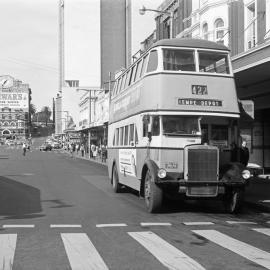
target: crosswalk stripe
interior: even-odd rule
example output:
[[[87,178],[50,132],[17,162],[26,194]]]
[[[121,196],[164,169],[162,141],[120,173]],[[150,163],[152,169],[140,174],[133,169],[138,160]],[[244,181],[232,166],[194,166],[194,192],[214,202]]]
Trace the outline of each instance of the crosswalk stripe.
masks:
[[[194,226],[205,225],[214,225],[214,223],[212,222],[183,222],[184,225],[191,226],[196,225]]]
[[[270,236],[270,228],[255,228],[251,229],[253,230],[266,235],[269,236]]]
[[[141,222],[140,224],[142,227],[147,226],[171,226],[172,224],[167,222],[159,223],[144,222]]]
[[[232,225],[235,224],[258,224],[256,222],[244,221],[227,221],[225,222]]]
[[[243,257],[264,267],[268,269],[270,269],[270,253],[269,253],[258,248],[252,246],[246,243],[242,242],[215,230],[193,230],[193,232],[215,243],[216,244],[236,253]]]
[[[15,251],[17,239],[17,234],[1,234],[0,237],[0,269],[7,270],[11,270],[13,265],[13,262]]]
[[[129,235],[137,241],[143,246],[163,264],[163,265],[169,269],[178,270],[201,270],[205,269],[201,265],[181,251],[176,248],[164,240],[154,233],[150,231],[145,231],[143,232],[128,232]]]
[[[63,241],[66,252],[72,269],[81,270],[86,270],[84,269],[93,270],[108,270],[108,268],[91,241],[85,233],[61,233],[61,237]]]

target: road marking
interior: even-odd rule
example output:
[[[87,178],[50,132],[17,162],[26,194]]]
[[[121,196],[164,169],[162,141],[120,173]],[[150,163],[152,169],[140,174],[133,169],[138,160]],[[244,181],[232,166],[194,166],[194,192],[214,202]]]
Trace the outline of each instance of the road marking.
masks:
[[[226,221],[226,223],[231,224],[258,224],[256,222],[242,221]]]
[[[62,233],[61,235],[68,258],[72,269],[81,270],[87,269],[92,270],[108,270],[107,266],[92,243],[88,237],[85,233]]]
[[[6,224],[8,225],[4,225],[1,227],[6,228],[33,228],[36,226],[32,224]]]
[[[265,222],[269,224],[270,224],[270,221]]]
[[[260,202],[265,203],[270,203],[270,200],[260,200]]]
[[[21,175],[26,176],[33,176],[35,174],[31,173],[24,173]]]
[[[124,227],[128,225],[124,223],[119,223],[117,224],[97,224],[96,226],[97,228],[110,227]]]
[[[139,224],[142,226],[170,226],[173,224],[169,223],[151,223],[143,222]]]
[[[51,223],[50,228],[80,228],[83,226],[79,224],[52,224]]]
[[[184,225],[192,226],[195,225],[195,226],[200,225],[214,225],[214,223],[212,222],[183,222]]]
[[[255,228],[251,229],[253,230],[266,235],[269,236],[270,236],[270,228]]]
[[[128,234],[142,245],[166,267],[169,269],[178,270],[202,270],[206,268],[204,268],[194,260],[181,251],[176,248],[164,240],[154,233],[150,231],[146,231],[144,232],[128,232]]]
[[[16,247],[17,238],[17,234],[1,234],[0,237],[0,268],[3,270],[11,270],[13,265],[13,261]]]
[[[215,230],[193,230],[193,232],[229,250],[236,253],[241,256],[266,268],[270,270],[270,253],[269,253],[258,248],[252,246],[241,241],[235,239],[226,235]]]

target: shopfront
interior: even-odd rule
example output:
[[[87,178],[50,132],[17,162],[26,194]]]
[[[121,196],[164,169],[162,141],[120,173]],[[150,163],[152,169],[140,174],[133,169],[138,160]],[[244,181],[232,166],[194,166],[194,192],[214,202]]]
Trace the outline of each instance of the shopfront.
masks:
[[[232,61],[236,82],[237,90],[240,100],[250,100],[254,102],[254,122],[242,120],[240,126],[241,132],[241,136],[247,140],[250,151],[250,162],[256,163],[264,167],[266,172],[270,170],[270,71],[270,42],[267,42],[233,58]]]

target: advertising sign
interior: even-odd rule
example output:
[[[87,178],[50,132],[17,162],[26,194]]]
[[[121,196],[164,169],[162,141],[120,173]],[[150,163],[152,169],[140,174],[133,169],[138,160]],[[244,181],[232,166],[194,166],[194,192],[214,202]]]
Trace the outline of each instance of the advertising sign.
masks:
[[[120,173],[122,173],[122,174],[136,177],[137,173],[136,164],[136,150],[134,149],[120,149],[119,152],[119,163]]]
[[[0,108],[9,107],[7,108],[16,109],[21,109],[28,110],[28,90],[22,90],[18,89],[12,90],[4,89],[0,89]]]

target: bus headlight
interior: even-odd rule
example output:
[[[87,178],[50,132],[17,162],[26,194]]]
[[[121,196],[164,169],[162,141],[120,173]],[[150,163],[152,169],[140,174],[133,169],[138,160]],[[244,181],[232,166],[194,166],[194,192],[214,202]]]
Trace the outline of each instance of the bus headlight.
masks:
[[[162,179],[165,178],[167,173],[165,169],[162,168],[158,170],[158,177]]]
[[[251,175],[249,170],[243,170],[242,172],[242,176],[245,180],[249,179]]]

